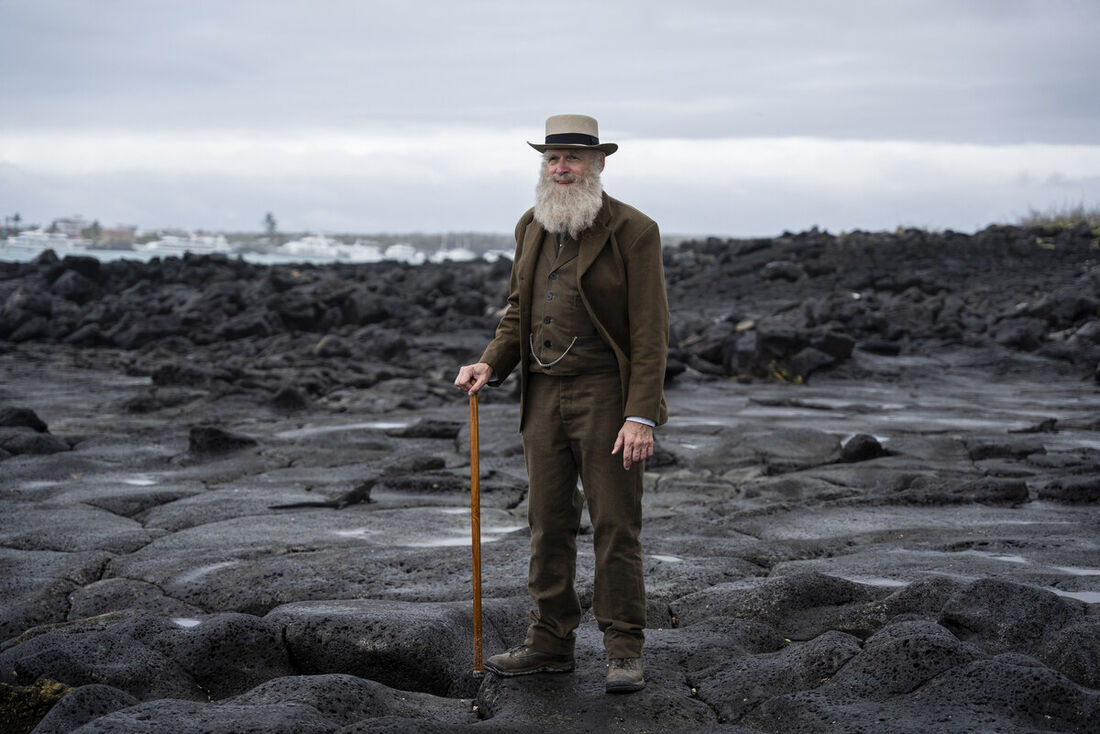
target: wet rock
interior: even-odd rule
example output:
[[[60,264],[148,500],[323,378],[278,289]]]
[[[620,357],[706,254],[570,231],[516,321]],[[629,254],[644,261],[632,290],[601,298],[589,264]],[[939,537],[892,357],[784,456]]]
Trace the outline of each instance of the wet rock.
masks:
[[[804,643],[795,643],[778,652],[747,656],[730,661],[719,669],[697,679],[695,686],[698,698],[715,709],[721,720],[738,721],[747,713],[769,699],[792,692],[816,688],[836,674],[845,664],[860,653],[859,640],[853,636],[834,631],[828,631]],[[730,696],[729,691],[736,691],[736,695]]]
[[[49,295],[29,286],[19,285],[7,298],[0,313],[9,318],[21,312],[31,315],[49,317],[53,310],[53,300]]]
[[[38,433],[30,429],[0,430],[0,447],[10,454],[45,455],[54,454],[71,450],[71,445],[66,441],[56,436],[44,433]]]
[[[762,434],[747,437],[741,436],[739,449],[752,451],[764,474],[771,475],[786,473],[814,466],[819,466],[830,462],[840,449],[840,441],[836,436],[815,429],[803,428],[783,428]]]
[[[831,628],[838,620],[867,602],[885,597],[888,591],[813,572],[799,572],[765,581],[747,588],[739,582],[718,585],[677,600],[671,604],[681,627],[687,627],[699,621],[719,615],[731,615],[770,624],[792,639],[811,639]]]
[[[144,528],[137,522],[94,507],[79,505],[68,506],[41,502],[10,503],[6,508],[3,544],[7,548],[37,551],[80,552],[106,551],[116,553],[127,553],[147,544],[162,532]]]
[[[270,337],[281,332],[286,328],[279,315],[274,311],[265,309],[258,311],[251,311],[240,314],[226,321],[219,327],[218,334],[222,339],[235,340]]]
[[[93,720],[72,734],[153,734],[159,732],[172,732],[176,734],[239,734],[243,732],[262,732],[266,734],[331,734],[334,725],[314,708],[297,704],[273,704],[265,706],[237,705],[230,703],[207,703],[185,700],[155,700],[122,709]]]
[[[1022,429],[1012,430],[1008,433],[1018,433],[1022,434],[1035,433],[1055,433],[1059,430],[1057,424],[1058,422],[1056,418],[1047,418],[1037,423]]]
[[[1030,586],[997,579],[978,579],[951,597],[943,607],[938,622],[961,639],[975,644],[993,653],[1012,651],[1031,654],[1040,648],[1046,638],[1070,623],[1081,619],[1082,613],[1078,607],[1052,593]]]
[[[44,433],[48,432],[48,427],[46,423],[40,419],[34,411],[28,408],[8,407],[0,408],[0,427],[17,427],[21,426],[30,428],[37,432]]]
[[[81,326],[64,337],[62,341],[67,344],[83,347],[90,347],[99,346],[107,343],[107,341],[98,325],[92,323]]]
[[[387,362],[396,362],[405,358],[408,354],[411,345],[404,334],[396,330],[370,326],[357,331],[352,335],[356,343],[364,345],[374,358]]]
[[[204,397],[205,393],[196,390],[178,389],[161,389],[156,387],[143,394],[138,395],[128,400],[122,404],[122,409],[130,413],[141,414],[152,413],[167,408],[171,408],[186,404]]]
[[[178,314],[170,313],[166,315],[137,315],[124,319],[104,334],[105,339],[118,347],[130,350],[139,348],[161,339],[169,337],[185,335],[187,331],[186,327]]]
[[[351,346],[342,339],[333,335],[326,335],[315,345],[312,351],[317,356],[325,358],[338,357],[342,357],[346,358],[352,356],[352,351]]]
[[[299,671],[311,674],[342,672],[377,681],[396,688],[440,695],[459,695],[468,688],[469,650],[473,648],[469,605],[452,603],[436,605],[358,599],[346,601],[302,602],[285,605],[272,610],[264,620],[282,627],[291,654]],[[489,638],[485,643],[494,648],[503,643]]]
[[[943,478],[923,476],[915,476],[904,482],[894,491],[884,497],[887,502],[923,505],[940,505],[963,504],[978,502],[992,504],[1018,504],[1028,501],[1029,497],[1027,483],[1019,479],[984,478],[974,480],[958,478]]]
[[[1021,458],[1035,454],[1045,454],[1045,448],[1043,443],[1040,439],[1020,438],[1006,438],[1004,439],[978,439],[966,441],[972,460],[977,461],[993,458]]]
[[[50,321],[44,316],[32,315],[24,321],[8,335],[8,340],[17,343],[48,338],[50,334]]]
[[[67,270],[50,287],[51,292],[67,300],[80,304],[86,303],[98,295],[98,287],[96,283],[76,270]]]
[[[292,385],[283,385],[271,400],[271,404],[280,410],[292,411],[304,410],[309,407],[309,399],[298,389]]]
[[[1100,689],[1100,618],[1092,616],[1069,624],[1056,632],[1047,634],[1045,639],[1036,656],[1054,669],[1081,685],[1093,689]]]
[[[41,678],[53,680],[75,688],[86,684],[101,683],[116,687],[140,699],[163,698],[201,698],[201,692],[181,667],[163,654],[141,644],[127,635],[109,629],[79,634],[67,634],[63,632],[46,632],[0,653],[0,681],[14,685],[27,685]]]
[[[257,441],[251,437],[229,432],[215,426],[197,426],[190,429],[189,434],[189,452],[197,455],[222,454],[258,445]]]
[[[860,652],[841,669],[830,683],[829,687],[866,698],[881,699],[894,695],[910,693],[945,671],[966,665],[986,656],[978,650],[961,642],[946,629],[932,622],[911,621],[889,625],[868,639]]]
[[[427,420],[421,419],[403,428],[386,431],[389,436],[405,438],[455,439],[463,427],[462,423],[447,421]]]
[[[122,690],[104,684],[89,684],[71,689],[38,723],[33,730],[34,734],[68,734],[87,723],[113,712],[138,704],[138,699]]]
[[[57,267],[50,268],[46,278],[54,283],[58,277],[70,272],[74,272],[97,283],[101,276],[102,264],[98,258],[88,255],[68,255],[55,266]]]
[[[233,705],[263,707],[282,704],[294,704],[315,709],[336,726],[352,726],[358,722],[371,726],[380,718],[402,719],[411,723],[417,723],[431,731],[431,726],[450,727],[447,731],[453,731],[455,727],[476,722],[476,716],[462,700],[449,699],[412,691],[393,689],[375,681],[342,674],[323,674],[325,675],[284,677],[269,681],[233,699]],[[372,728],[363,730],[373,732],[387,729]]]
[[[868,461],[886,455],[886,451],[875,437],[868,434],[856,434],[847,441],[841,449],[839,461],[849,463]]]
[[[1028,351],[1033,351],[1039,348],[1045,340],[1048,328],[1045,321],[1032,318],[1016,318],[1007,320],[999,326],[995,336],[996,342],[1002,345]]]
[[[387,460],[385,470],[386,475],[411,474],[436,471],[446,468],[446,460],[439,456],[425,453],[412,453],[398,455]]]
[[[761,272],[761,277],[767,280],[785,280],[790,282],[794,282],[806,276],[806,272],[798,263],[787,261],[773,261],[766,264]]]
[[[469,477],[468,472],[426,471],[420,471],[413,473],[387,476],[384,480],[385,485],[393,489],[407,492],[420,493],[431,493],[462,492],[468,487]],[[487,481],[483,489],[488,490]]]
[[[187,627],[160,617],[148,615],[118,624],[112,631],[130,638],[172,661],[208,697],[218,699],[242,693],[266,681],[294,673],[281,628],[267,620],[244,614],[222,613],[184,621]]]
[[[864,340],[859,342],[858,347],[863,351],[884,356],[896,356],[902,353],[902,346],[899,342],[873,338]]]
[[[74,591],[69,596],[69,619],[76,619],[93,617],[114,612],[137,610],[162,615],[166,617],[193,617],[204,612],[199,608],[176,599],[166,596],[160,588],[150,583],[134,579],[118,578],[106,578],[87,585]]]
[[[0,576],[0,641],[14,638],[30,628],[46,624],[63,622],[67,611],[64,601],[71,592],[97,579],[112,554],[99,551],[76,553],[49,551],[21,550],[7,547],[6,539],[0,549],[0,568],[4,568],[4,574]],[[9,520],[17,523],[17,517]]]
[[[356,292],[349,295],[342,305],[342,314],[345,322],[360,325],[368,325],[385,321],[391,315],[384,300],[374,295],[361,292]]]
[[[835,360],[827,354],[813,347],[806,347],[790,358],[788,365],[792,378],[805,379],[815,372],[827,366],[834,364]]]
[[[892,696],[879,700],[855,697],[841,687],[830,684],[817,690],[800,692],[769,699],[743,719],[742,723],[763,731],[833,731],[838,722],[868,722],[872,728],[852,729],[895,733],[922,731],[952,732],[987,731],[1088,731],[1100,724],[1100,696],[1079,688],[1062,676],[1046,668],[1033,659],[1017,655],[1002,655],[946,670],[912,693]]]
[[[334,734],[452,734],[459,729],[454,725],[437,724],[433,721],[413,718],[392,716],[382,716],[361,721],[346,727],[338,729]],[[487,732],[491,727],[482,726]]]
[[[1072,504],[1100,502],[1100,477],[1074,477],[1057,480],[1048,483],[1039,489],[1037,494],[1040,499]]]

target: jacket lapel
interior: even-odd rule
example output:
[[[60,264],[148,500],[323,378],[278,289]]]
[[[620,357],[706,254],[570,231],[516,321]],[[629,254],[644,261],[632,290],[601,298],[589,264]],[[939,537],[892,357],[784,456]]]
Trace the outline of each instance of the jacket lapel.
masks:
[[[526,228],[524,236],[522,262],[518,263],[520,280],[529,288],[541,249],[541,244],[545,234],[543,227],[534,220]]]
[[[611,218],[610,204],[608,196],[604,192],[603,197],[603,205],[594,222],[582,235],[579,244],[579,255],[577,276],[579,280],[597,258],[604,246],[608,243],[610,230],[608,224]]]

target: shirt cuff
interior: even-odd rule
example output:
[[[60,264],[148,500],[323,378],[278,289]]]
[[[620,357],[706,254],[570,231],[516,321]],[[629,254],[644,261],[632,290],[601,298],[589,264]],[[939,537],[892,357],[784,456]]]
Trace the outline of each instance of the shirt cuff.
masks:
[[[625,420],[643,424],[654,428],[657,424],[653,421],[643,417],[631,416],[627,416]]]

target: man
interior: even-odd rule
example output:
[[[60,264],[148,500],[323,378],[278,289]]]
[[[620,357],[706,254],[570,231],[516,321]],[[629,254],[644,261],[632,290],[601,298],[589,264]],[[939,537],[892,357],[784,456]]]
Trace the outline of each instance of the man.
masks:
[[[640,540],[643,465],[653,452],[652,427],[668,420],[663,391],[669,321],[658,226],[641,212],[604,194],[600,178],[606,156],[618,150],[616,143],[599,143],[597,120],[583,115],[557,115],[547,119],[545,143],[528,143],[544,156],[534,207],[519,218],[507,308],[494,337],[476,364],[462,366],[454,384],[472,395],[487,384],[498,385],[518,364],[521,382],[521,430],[530,485],[528,518],[532,533],[528,589],[536,605],[524,644],[490,658],[484,667],[503,676],[572,671],[575,634],[582,612],[574,586],[576,545],[583,503],[576,481],[581,480],[592,523],[596,564],[592,605],[610,662],[605,687],[608,692],[633,692],[645,687],[642,659],[645,599]]]

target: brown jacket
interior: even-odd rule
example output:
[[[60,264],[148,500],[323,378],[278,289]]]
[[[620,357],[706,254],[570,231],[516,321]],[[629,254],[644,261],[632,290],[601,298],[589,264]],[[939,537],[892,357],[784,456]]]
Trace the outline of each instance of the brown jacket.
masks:
[[[663,389],[669,334],[669,314],[658,225],[642,213],[604,193],[602,207],[593,224],[580,235],[577,272],[581,300],[601,337],[610,345],[617,359],[623,388],[624,419],[628,416],[644,417],[660,425],[668,419]],[[535,219],[531,208],[520,218],[515,231],[517,245],[512,269],[507,309],[480,360],[493,367],[496,385],[520,364],[522,393],[525,397],[528,373],[531,301],[534,271],[545,230]],[[524,414],[521,396],[521,428]]]

